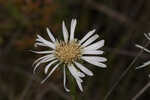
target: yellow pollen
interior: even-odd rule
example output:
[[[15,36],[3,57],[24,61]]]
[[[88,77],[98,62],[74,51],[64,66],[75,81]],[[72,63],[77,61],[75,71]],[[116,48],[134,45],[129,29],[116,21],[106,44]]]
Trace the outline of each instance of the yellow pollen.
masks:
[[[66,63],[71,63],[76,60],[81,56],[80,50],[80,46],[74,41],[73,41],[69,43],[61,42],[60,43],[56,45],[56,53],[55,51],[56,56],[61,62]]]

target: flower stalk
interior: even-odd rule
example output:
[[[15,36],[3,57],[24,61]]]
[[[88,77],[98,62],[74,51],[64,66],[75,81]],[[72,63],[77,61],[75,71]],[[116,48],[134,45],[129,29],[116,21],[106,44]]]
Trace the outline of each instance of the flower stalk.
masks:
[[[70,91],[72,96],[72,100],[78,100],[78,98],[77,94],[75,81],[69,72],[68,70],[68,75],[69,73],[68,77],[69,75],[70,87]]]

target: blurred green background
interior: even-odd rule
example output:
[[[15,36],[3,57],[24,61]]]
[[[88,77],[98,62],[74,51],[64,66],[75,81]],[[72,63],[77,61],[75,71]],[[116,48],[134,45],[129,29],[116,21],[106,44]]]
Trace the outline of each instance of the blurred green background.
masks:
[[[42,75],[36,75],[34,76],[32,72],[33,69],[32,62],[40,56],[30,52],[29,50],[35,50],[34,45],[37,33],[46,38],[47,38],[46,27],[49,27],[53,33],[57,38],[61,38],[62,34],[61,24],[64,19],[68,28],[70,27],[70,23],[72,18],[77,18],[77,25],[75,33],[75,36],[80,39],[89,31],[95,28],[97,30],[96,33],[100,35],[101,39],[105,39],[106,43],[103,49],[105,52],[104,56],[108,58],[108,63],[107,61],[108,68],[106,69],[98,68],[91,65],[87,65],[94,73],[94,77],[88,77],[84,78],[83,87],[84,85],[84,91],[82,94],[77,87],[78,95],[79,100],[103,100],[105,96],[110,89],[116,81],[118,81],[119,77],[132,61],[139,52],[140,50],[134,46],[137,44],[145,45],[147,41],[144,36],[144,33],[150,32],[150,0],[0,0],[0,100],[72,100],[70,94],[65,91],[62,84],[63,80],[63,76],[62,71],[56,71],[45,84],[41,85],[40,82],[42,79]],[[132,67],[126,76],[122,79],[120,83],[115,89],[109,97],[108,100],[129,100],[133,98],[140,90],[142,88],[150,81],[148,75],[150,72],[148,67],[140,70],[135,70],[135,67],[150,59],[148,53],[143,53]],[[148,90],[137,100],[149,100],[150,96],[150,90]]]

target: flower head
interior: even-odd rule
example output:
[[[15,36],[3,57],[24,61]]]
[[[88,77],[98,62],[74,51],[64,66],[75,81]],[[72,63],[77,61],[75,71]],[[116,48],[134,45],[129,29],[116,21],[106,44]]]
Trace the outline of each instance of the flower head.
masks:
[[[143,50],[148,53],[150,53],[150,50],[149,50],[144,47],[137,44],[135,46]],[[150,65],[150,61],[148,61],[143,64],[143,65],[136,67],[136,69],[142,68],[147,66]],[[150,33],[146,34],[144,34],[147,39],[150,40]]]
[[[56,40],[48,28],[47,27],[47,32],[49,36],[51,41],[46,40],[39,35],[37,35],[35,46],[42,46],[50,48],[50,50],[46,51],[32,51],[39,54],[45,54],[45,56],[43,56],[36,60],[33,64],[35,65],[34,69],[34,73],[40,64],[44,63],[48,63],[45,67],[45,74],[47,74],[46,78],[40,83],[44,83],[51,75],[55,70],[57,68],[60,66],[63,66],[64,82],[64,87],[66,91],[70,91],[69,90],[66,86],[66,68],[67,68],[76,81],[78,86],[81,91],[83,91],[82,85],[80,84],[84,81],[80,78],[85,77],[85,74],[89,76],[92,76],[93,74],[90,70],[83,65],[81,64],[81,60],[82,60],[89,63],[99,67],[106,68],[106,65],[102,63],[108,60],[107,59],[103,57],[100,57],[101,54],[103,54],[103,51],[98,49],[104,46],[104,40],[102,40],[95,42],[99,37],[99,35],[95,34],[94,36],[95,30],[95,29],[89,32],[80,40],[75,39],[74,37],[74,33],[77,22],[76,19],[72,19],[71,23],[70,36],[64,22],[63,20],[62,25],[62,29],[63,33],[64,41],[60,40],[61,41]],[[51,71],[48,74],[48,71],[50,67],[53,67]]]

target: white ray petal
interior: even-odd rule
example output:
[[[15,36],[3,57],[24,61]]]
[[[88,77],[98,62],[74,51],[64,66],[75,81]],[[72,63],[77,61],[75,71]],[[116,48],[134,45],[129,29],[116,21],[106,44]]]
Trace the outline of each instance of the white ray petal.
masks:
[[[54,66],[54,67],[50,72],[45,79],[41,81],[41,84],[43,84],[51,75],[61,63],[58,63],[58,64]]]
[[[66,27],[64,20],[62,23],[62,27],[64,40],[67,44],[68,41],[68,37],[69,37],[68,31]]]
[[[78,74],[79,73],[75,73],[77,72],[73,69],[73,65],[68,66],[70,65],[67,66],[70,72],[73,77],[81,82],[83,82],[82,78],[81,80],[80,78]]]
[[[100,36],[96,34],[90,38],[84,43],[80,46],[82,47],[86,47],[87,46],[96,40],[96,39]]]
[[[90,76],[94,76],[93,75],[92,71],[91,71],[85,67],[81,64],[77,62],[75,62],[75,65],[82,71],[86,74]]]
[[[50,28],[46,28],[47,32],[49,36],[53,43],[54,41],[55,43],[55,38],[54,37],[49,29]]]
[[[40,64],[48,62],[55,59],[55,57],[50,57],[52,58],[47,58],[43,59],[36,64],[34,68],[33,73],[35,74],[36,69],[37,69]]]
[[[83,91],[83,90],[81,82],[78,80],[76,80],[78,86],[81,91],[82,93]]]
[[[85,77],[85,74],[79,71],[77,71],[78,76],[81,77]]]
[[[83,49],[85,50],[89,50],[87,51],[91,50],[95,50],[99,49],[104,46],[104,42],[106,41],[103,40],[101,40],[88,46]]]
[[[143,65],[136,67],[136,69],[138,69],[143,68],[149,65],[150,65],[150,61],[145,62]]]
[[[48,46],[42,43],[36,42],[34,45],[34,47],[43,46]]]
[[[147,33],[144,33],[145,37],[149,40],[150,40],[150,33],[146,34]]]
[[[32,51],[32,50],[30,51],[38,54],[47,54],[55,52],[53,51]]]
[[[70,34],[70,41],[74,40],[74,33],[77,22],[76,19],[72,19],[71,23]]]
[[[71,91],[66,87],[66,71],[65,67],[66,67],[65,65],[63,71],[64,78],[63,85],[64,83],[64,88],[67,92]]]
[[[51,42],[46,40],[39,35],[36,36],[39,38],[35,40],[43,43],[49,47],[53,49],[55,49],[55,45]]]
[[[54,59],[56,59],[56,57],[52,56],[48,56],[42,59],[37,62],[36,61],[33,65],[37,63],[44,63],[50,61]]]
[[[68,68],[70,72],[75,79],[80,90],[83,91],[82,85],[80,84],[84,81],[81,79],[80,78],[77,74],[75,70],[73,69],[73,65],[69,66],[68,67]]]
[[[53,60],[57,58],[56,57],[52,57],[50,58],[44,59],[46,60],[41,63],[45,63]]]
[[[94,34],[96,30],[95,29],[93,30],[88,32],[79,42],[79,44],[83,44],[81,43],[85,42],[85,40],[87,40],[90,36]]]
[[[85,77],[84,73],[81,72],[74,67],[74,65],[72,65],[72,68],[75,72],[77,76],[81,77]]]
[[[141,49],[142,49],[148,53],[150,53],[150,50],[147,49],[137,44],[135,46]]]
[[[50,55],[46,55],[39,58],[33,62],[33,65],[40,61],[41,60],[46,58],[50,58],[54,56],[53,54],[48,54]]]
[[[36,38],[37,44],[36,42],[35,46],[40,45],[38,46],[42,45],[40,46],[45,46],[49,47],[53,49],[55,49],[55,44],[51,43],[53,42],[48,41],[43,38],[43,40],[42,40],[38,38],[37,40]]]
[[[84,50],[83,49],[82,54],[95,55],[103,54],[104,52],[105,51],[99,50],[90,50],[92,51],[88,50]]]
[[[47,74],[48,70],[51,66],[52,65],[57,62],[58,62],[58,60],[54,60],[50,62],[45,68],[45,74]]]
[[[104,64],[97,61],[87,59],[81,58],[82,59],[87,62],[94,65],[100,67],[105,68],[108,67]]]
[[[82,56],[81,58],[83,59],[96,61],[99,62],[106,62],[107,60],[107,59],[103,57],[93,56]]]
[[[84,73],[81,72],[74,67],[74,65],[72,65],[72,68],[79,77],[85,77]]]

